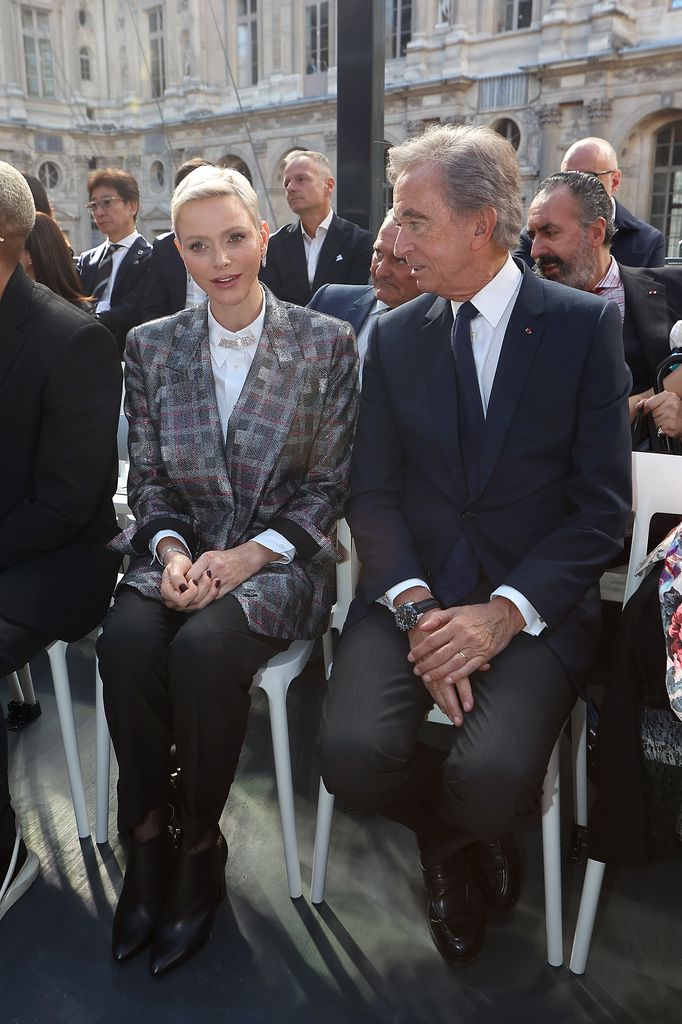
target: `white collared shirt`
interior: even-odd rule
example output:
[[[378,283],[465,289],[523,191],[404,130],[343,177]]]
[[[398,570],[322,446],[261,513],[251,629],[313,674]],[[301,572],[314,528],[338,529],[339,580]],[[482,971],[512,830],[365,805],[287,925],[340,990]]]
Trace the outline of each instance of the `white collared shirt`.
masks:
[[[134,232],[114,243],[107,241],[103,254],[110,245],[114,244],[119,247],[112,253],[112,270],[105,290],[101,298],[97,304],[97,314],[110,310],[111,304],[111,297],[119,268],[128,251],[133,246],[140,233],[136,230]]]
[[[199,286],[196,283],[189,273],[187,273],[187,280],[185,304],[184,309],[192,308],[200,304],[206,297],[205,291]]]
[[[217,403],[223,438],[226,438],[229,420],[241,393],[262,335],[266,308],[264,294],[261,309],[253,322],[237,332],[228,332],[215,318],[208,303],[208,336]],[[281,556],[280,562],[287,565],[296,555],[295,547],[277,531],[267,530],[252,539]],[[244,338],[250,332],[254,341],[243,349],[233,349],[219,345],[223,334],[234,334]],[[187,546],[181,535],[171,530],[163,530],[154,535],[150,543],[150,549],[155,558],[158,542],[165,537],[174,537]]]
[[[332,209],[319,225],[313,239],[306,233],[301,220],[301,230],[306,256],[309,285],[312,287],[322,246],[326,238],[333,216]]]
[[[510,318],[521,287],[522,274],[510,254],[503,267],[489,283],[469,300],[478,310],[480,315],[471,321],[472,347],[483,407],[484,415],[486,415],[499,359]],[[507,597],[519,610],[527,623],[523,631],[537,636],[547,625],[528,600],[514,588],[502,584],[491,595],[491,599],[496,596]],[[393,610],[395,598],[405,590],[418,586],[430,589],[422,579],[408,579],[391,588],[378,600]],[[452,301],[451,305],[454,317],[462,303]]]

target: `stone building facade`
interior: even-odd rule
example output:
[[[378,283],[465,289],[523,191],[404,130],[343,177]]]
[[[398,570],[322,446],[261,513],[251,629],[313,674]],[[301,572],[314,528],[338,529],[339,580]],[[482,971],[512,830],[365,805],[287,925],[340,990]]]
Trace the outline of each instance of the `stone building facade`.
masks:
[[[264,214],[273,225],[289,219],[281,190],[282,160],[293,147],[323,150],[335,165],[336,19],[341,0],[0,0],[0,158],[41,177],[76,252],[98,239],[85,208],[87,171],[110,163],[127,168],[139,180],[142,197],[139,227],[150,238],[167,227],[173,172],[188,156],[199,155],[246,169],[261,198]],[[676,254],[682,231],[682,0],[386,0],[385,144],[395,144],[433,122],[484,122],[508,136],[518,148],[527,201],[539,180],[558,166],[563,151],[575,139],[590,134],[607,137],[618,151],[623,175],[620,198],[632,211],[658,225],[669,238],[669,254]]]

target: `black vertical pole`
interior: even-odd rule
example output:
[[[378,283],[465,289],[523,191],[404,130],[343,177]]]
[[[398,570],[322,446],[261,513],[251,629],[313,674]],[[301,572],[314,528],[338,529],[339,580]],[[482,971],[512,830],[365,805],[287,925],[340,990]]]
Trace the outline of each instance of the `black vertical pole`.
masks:
[[[384,90],[385,0],[337,0],[338,73],[337,84],[337,206],[339,215],[375,233],[383,219],[384,151]]]

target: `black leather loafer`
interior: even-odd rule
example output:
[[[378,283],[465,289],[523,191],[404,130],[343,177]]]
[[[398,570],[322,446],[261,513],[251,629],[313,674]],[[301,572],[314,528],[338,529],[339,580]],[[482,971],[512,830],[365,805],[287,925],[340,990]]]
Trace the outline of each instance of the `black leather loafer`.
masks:
[[[519,895],[521,879],[521,868],[519,855],[513,836],[509,834],[491,842],[477,842],[469,848],[469,856],[474,877],[479,889],[489,904],[499,910],[510,909],[516,902]]]
[[[456,854],[445,864],[422,867],[428,902],[427,912],[430,932],[437,949],[448,963],[458,965],[469,962],[475,958],[481,947],[485,933],[486,905],[472,877],[467,853]]]
[[[112,951],[114,959],[119,962],[127,959],[141,950],[150,942],[165,899],[175,854],[172,839],[167,829],[161,835],[141,843],[130,837],[127,863],[122,891],[114,916],[112,936]]]
[[[224,836],[219,832],[217,841],[210,847],[198,853],[191,854],[181,850],[178,855],[175,871],[171,880],[165,904],[155,930],[150,956],[150,972],[157,977],[180,965],[200,950],[209,938],[217,908],[225,893],[225,868],[228,852]]]

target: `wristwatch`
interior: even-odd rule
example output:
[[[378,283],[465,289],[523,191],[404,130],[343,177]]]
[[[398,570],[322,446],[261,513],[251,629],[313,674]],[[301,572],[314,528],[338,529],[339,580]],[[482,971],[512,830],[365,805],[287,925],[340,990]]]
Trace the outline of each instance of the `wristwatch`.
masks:
[[[432,608],[441,608],[440,602],[432,597],[416,602],[406,602],[400,605],[395,608],[395,624],[399,630],[406,632],[414,628],[417,624],[421,615]]]

